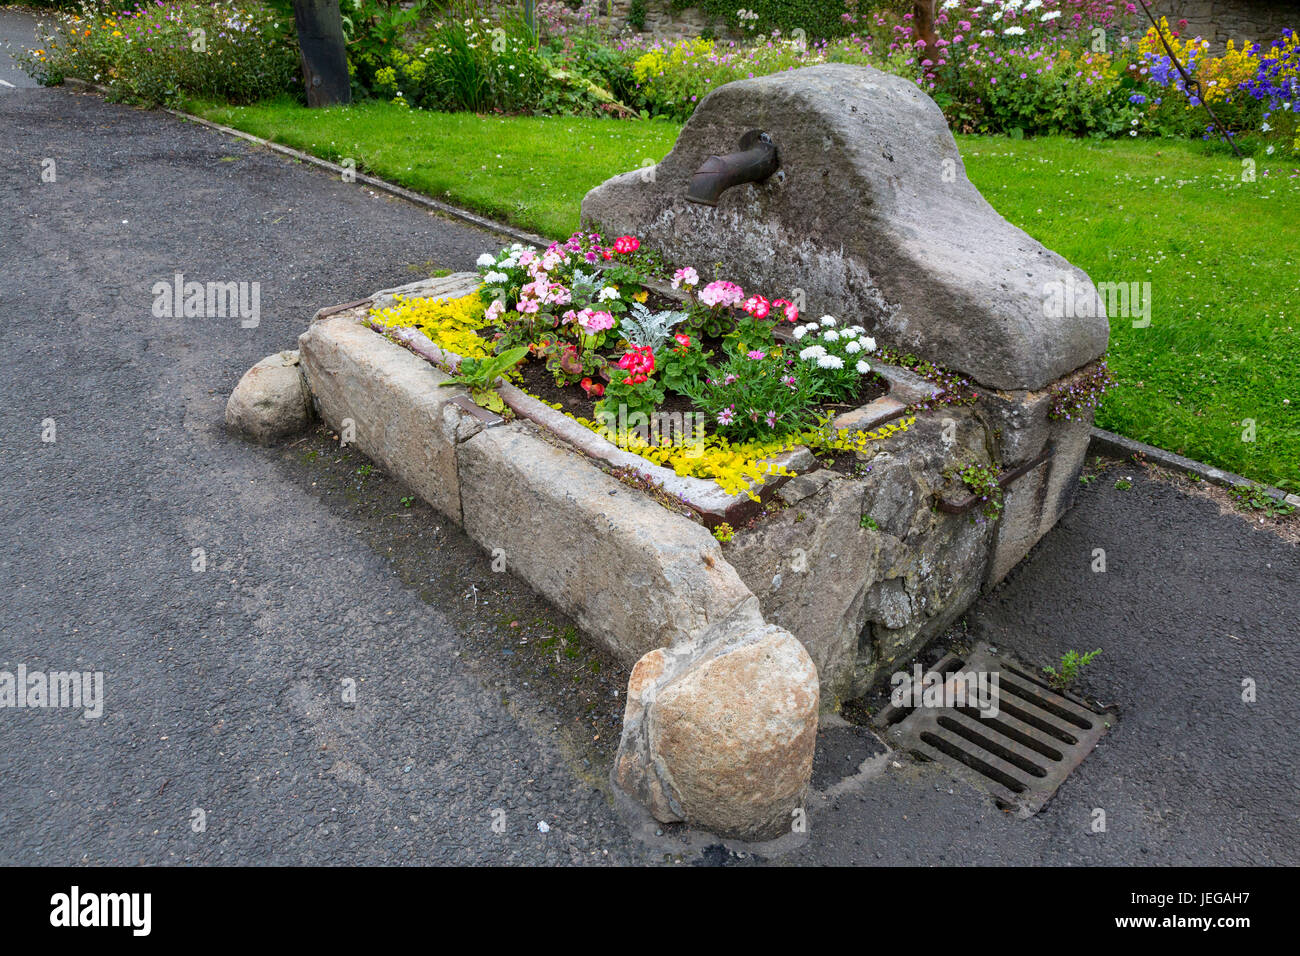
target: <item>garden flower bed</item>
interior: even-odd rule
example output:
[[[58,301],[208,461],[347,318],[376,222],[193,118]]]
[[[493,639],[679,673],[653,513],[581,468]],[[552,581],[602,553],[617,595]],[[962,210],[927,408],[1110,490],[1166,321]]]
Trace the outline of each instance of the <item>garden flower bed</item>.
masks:
[[[537,420],[612,467],[625,468],[658,486],[714,528],[749,518],[783,481],[820,460],[843,472],[866,445],[907,429],[909,403],[936,401],[954,389],[931,369],[932,380],[884,362],[875,342],[860,326],[842,324],[830,314],[803,323],[794,302],[749,294],[725,279],[703,284],[694,268],[678,269],[670,282],[653,278],[654,257],[638,253],[639,241],[626,235],[607,246],[600,235],[587,232],[541,251],[517,245],[479,259],[481,286],[460,296],[438,298],[392,294],[378,301],[367,315],[370,326],[453,373],[484,409]],[[495,388],[497,375],[514,384]]]

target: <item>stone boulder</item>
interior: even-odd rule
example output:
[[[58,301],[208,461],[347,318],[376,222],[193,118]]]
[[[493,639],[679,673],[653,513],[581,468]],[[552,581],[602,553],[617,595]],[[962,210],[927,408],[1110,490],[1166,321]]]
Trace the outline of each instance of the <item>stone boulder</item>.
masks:
[[[653,650],[638,662],[630,678],[622,741],[614,772],[616,784],[640,799],[660,822],[685,821],[721,836],[749,840],[768,840],[792,831],[793,812],[802,805],[811,774],[819,707],[818,671],[802,644],[786,630],[763,622],[751,601],[698,646]]]
[[[655,167],[622,174],[591,190],[582,203],[582,221],[611,235],[634,234],[677,266],[696,266],[703,275],[721,262],[724,276],[766,295],[787,297],[802,289],[808,315],[835,314],[867,326],[880,342],[908,350],[963,373],[985,386],[1006,389],[1040,389],[1103,354],[1109,337],[1104,308],[1089,277],[997,214],[968,179],[954,140],[939,107],[911,82],[865,66],[826,64],[726,84],[710,93],[692,115],[668,156]],[[686,201],[688,182],[708,156],[736,152],[741,135],[752,129],[767,130],[778,148],[781,169],[764,182],[733,187],[712,207]]]
[[[310,391],[301,369],[298,350],[290,350],[269,356],[260,361],[244,374],[228,400],[225,415],[227,428],[248,439],[265,444],[296,433],[307,427],[313,417]]]

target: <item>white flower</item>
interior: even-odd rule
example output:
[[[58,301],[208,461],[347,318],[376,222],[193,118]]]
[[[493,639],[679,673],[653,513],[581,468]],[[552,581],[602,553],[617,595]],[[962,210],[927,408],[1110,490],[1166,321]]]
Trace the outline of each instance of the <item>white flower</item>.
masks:
[[[1024,5],[1024,11],[1029,12],[1038,9],[1043,5],[1041,0],[1029,0],[1029,2]]]
[[[853,339],[857,337],[858,333],[853,326],[843,330],[839,333],[841,338],[848,339]]]
[[[1270,144],[1265,151],[1267,155],[1272,155],[1274,151],[1274,146]]]
[[[860,335],[865,334],[865,329],[861,326],[856,324],[849,327],[848,331],[852,332],[856,335]]]
[[[959,6],[961,0],[946,0],[942,5],[941,9],[946,10],[950,10]]]
[[[482,280],[489,285],[500,285],[508,282],[509,278],[505,273],[493,271],[485,274]]]
[[[842,369],[844,364],[843,360],[837,356],[827,354],[817,358],[817,363],[819,367],[827,369]]]
[[[1271,125],[1267,122],[1263,122],[1261,127],[1261,131],[1268,132],[1272,129]]]
[[[1004,30],[1003,35],[1006,36],[1016,36],[1023,35],[1026,31],[1022,28],[1015,25]]]
[[[826,350],[821,346],[814,345],[803,349],[799,354],[800,359],[807,360],[819,359],[827,355]]]
[[[825,341],[832,342],[837,341],[839,337],[838,333],[832,329],[827,329],[822,335],[822,339]]]
[[[607,301],[619,298],[619,293],[618,289],[612,286],[607,286],[602,289],[598,295],[598,301]]]
[[[1053,10],[1044,13],[1040,18],[1040,22],[1047,22],[1057,18],[1061,15],[1061,11],[1057,10]]]
[[[514,269],[517,265],[517,261],[514,257],[510,257],[497,264],[501,269]]]
[[[479,267],[487,267],[496,265],[496,257],[489,253],[484,253],[477,258],[476,263]]]
[[[877,344],[874,338],[869,336],[863,338],[861,341],[866,350],[870,352],[875,351],[877,347]]]
[[[798,326],[793,329],[792,335],[796,341],[802,339],[807,333],[807,329],[803,326]]]
[[[835,318],[830,315],[823,315],[819,321],[821,326],[828,327],[834,326],[837,324]]]
[[[855,354],[861,351],[863,347],[859,341],[855,340],[850,340],[845,347],[846,352],[850,354]]]
[[[859,374],[866,375],[870,370],[870,365],[864,360],[859,360],[856,364],[856,369]]]

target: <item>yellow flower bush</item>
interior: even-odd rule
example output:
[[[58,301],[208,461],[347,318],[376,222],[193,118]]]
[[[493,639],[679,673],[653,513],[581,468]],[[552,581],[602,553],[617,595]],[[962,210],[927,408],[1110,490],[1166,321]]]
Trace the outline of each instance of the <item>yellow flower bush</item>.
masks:
[[[1216,102],[1230,97],[1238,89],[1240,84],[1249,80],[1255,76],[1259,68],[1259,59],[1252,55],[1247,47],[1237,50],[1234,41],[1229,40],[1223,56],[1203,61],[1196,74],[1201,83],[1205,101]]]
[[[638,83],[647,83],[651,78],[660,76],[678,69],[694,57],[705,58],[714,52],[714,41],[697,37],[671,45],[668,49],[656,48],[649,50],[636,60],[633,66],[633,73]]]
[[[483,359],[492,356],[492,341],[477,334],[486,324],[484,316],[485,306],[479,291],[459,298],[441,299],[428,298],[406,299],[398,298],[396,306],[370,311],[371,319],[387,328],[407,327],[419,330],[438,346],[465,358]]]

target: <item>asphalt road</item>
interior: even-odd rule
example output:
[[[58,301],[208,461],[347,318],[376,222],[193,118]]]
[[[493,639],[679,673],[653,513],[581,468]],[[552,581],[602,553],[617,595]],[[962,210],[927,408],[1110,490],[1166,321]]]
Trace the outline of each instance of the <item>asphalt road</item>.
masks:
[[[662,861],[664,848],[635,840],[603,792],[624,677],[614,667],[578,692],[549,665],[525,667],[513,630],[560,634],[566,622],[519,583],[491,573],[475,546],[428,511],[399,504],[406,491],[332,451],[325,435],[280,448],[256,449],[225,435],[221,419],[228,391],[255,360],[293,345],[315,309],[442,268],[464,269],[497,239],[172,117],[58,89],[0,89],[0,666],[104,671],[106,704],[98,721],[65,711],[0,711],[0,863],[541,863]],[[1104,648],[1082,687],[1121,710],[1117,725],[1038,817],[1018,821],[940,769],[889,756],[810,800],[810,838],[775,863],[1300,863],[1300,706],[1295,689],[1300,549],[1173,485],[1136,475],[1131,490],[1098,479],[1028,560],[966,616],[965,632],[1040,665],[1068,649]],[[262,321],[153,318],[151,285],[178,272],[192,279],[261,282]],[[1107,549],[1108,572],[1090,571],[1093,548]],[[1257,682],[1257,702],[1241,701],[1242,679]],[[23,29],[0,11],[0,38]],[[356,681],[356,704],[342,703],[345,680]],[[194,548],[205,549],[206,571],[192,570]],[[1096,808],[1106,810],[1106,832],[1093,832]],[[828,731],[828,750],[855,731]],[[753,860],[711,853],[709,862]]]

